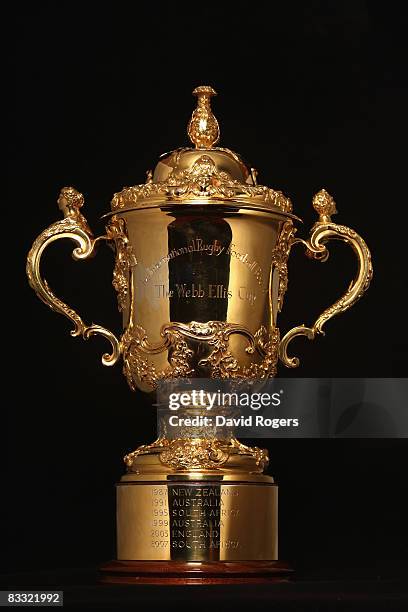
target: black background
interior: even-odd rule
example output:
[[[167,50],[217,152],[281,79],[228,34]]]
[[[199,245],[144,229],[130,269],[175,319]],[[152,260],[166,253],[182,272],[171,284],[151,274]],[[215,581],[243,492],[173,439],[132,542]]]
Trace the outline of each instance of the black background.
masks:
[[[404,134],[407,103],[404,17],[399,4],[357,0],[296,2],[138,2],[82,3],[69,2],[16,3],[16,11],[6,23],[13,76],[8,95],[12,98],[11,143],[7,149],[11,180],[8,232],[13,237],[10,255],[3,258],[4,290],[12,354],[2,388],[9,420],[9,477],[2,486],[3,507],[10,513],[5,525],[9,546],[3,548],[2,561],[5,571],[95,564],[114,557],[115,502],[114,485],[123,472],[121,456],[141,443],[154,439],[156,415],[142,394],[129,392],[119,366],[109,369],[99,364],[104,342],[96,338],[86,343],[70,338],[68,322],[41,305],[27,284],[24,271],[25,257],[36,234],[61,216],[55,201],[62,186],[72,184],[86,195],[85,213],[96,234],[104,231],[98,217],[109,210],[110,197],[125,185],[141,183],[160,153],[187,144],[186,126],[193,107],[192,88],[209,83],[220,93],[212,105],[221,127],[221,145],[234,149],[258,169],[260,182],[286,192],[304,223],[298,232],[305,237],[315,217],[310,198],[323,186],[335,197],[339,213],[335,219],[361,232],[372,251],[375,275],[368,293],[353,309],[328,324],[326,336],[312,343],[300,339],[293,347],[302,360],[299,371],[279,370],[282,376],[393,377],[407,374],[406,305],[406,138]],[[265,440],[271,455],[271,471],[280,485],[280,556],[304,568],[347,567],[406,559],[407,552],[406,514],[402,505],[406,491],[407,446],[405,440]],[[120,332],[120,320],[111,283],[113,254],[103,247],[95,259],[85,264],[70,260],[71,245],[58,243],[44,259],[44,274],[58,294],[79,310],[85,318]],[[311,323],[318,312],[343,292],[354,274],[355,263],[346,246],[333,244],[330,260],[324,265],[306,259],[300,249],[292,251],[289,274],[290,284],[280,322],[282,332],[301,322]]]

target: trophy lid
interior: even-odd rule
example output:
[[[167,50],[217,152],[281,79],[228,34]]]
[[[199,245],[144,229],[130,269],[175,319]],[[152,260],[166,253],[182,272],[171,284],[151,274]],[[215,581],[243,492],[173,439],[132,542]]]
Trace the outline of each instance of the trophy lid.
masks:
[[[161,156],[153,172],[148,170],[146,183],[125,188],[114,196],[111,203],[112,213],[157,207],[165,205],[182,205],[235,206],[281,214],[293,218],[291,201],[284,194],[257,183],[257,171],[253,168],[248,168],[239,155],[229,149],[216,146],[220,137],[219,124],[211,109],[211,98],[217,94],[211,86],[200,86],[193,90],[193,95],[197,97],[197,105],[188,124],[187,133],[194,147],[176,149]]]

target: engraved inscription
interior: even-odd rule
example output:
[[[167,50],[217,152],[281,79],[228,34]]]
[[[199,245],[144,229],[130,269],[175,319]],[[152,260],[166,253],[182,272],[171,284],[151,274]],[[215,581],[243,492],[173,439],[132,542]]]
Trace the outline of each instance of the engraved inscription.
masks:
[[[206,286],[201,283],[195,283],[189,284],[183,283],[181,284],[175,284],[175,288],[168,288],[163,284],[154,285],[154,298],[201,299],[231,299],[233,296],[233,291],[222,284],[209,284]],[[241,300],[249,302],[250,306],[254,305],[257,298],[257,293],[252,289],[245,286],[239,286],[236,290],[237,297]]]
[[[222,540],[221,533],[225,519],[231,520],[239,515],[239,509],[225,507],[224,496],[238,496],[238,490],[228,489],[219,485],[204,486],[180,485],[169,486],[169,516],[171,557],[175,559],[180,558],[193,560],[214,559],[219,559],[220,548],[239,548],[240,544],[238,540]]]
[[[262,287],[265,283],[265,277],[261,266],[256,259],[252,258],[250,254],[246,252],[240,252],[234,243],[222,244],[219,240],[215,239],[211,242],[206,242],[202,237],[196,237],[190,241],[188,245],[172,249],[151,266],[146,268],[144,282],[148,283],[152,278],[163,266],[179,256],[197,254],[212,257],[218,257],[223,255],[237,260],[244,264],[247,268],[254,276],[257,283]]]
[[[194,238],[187,246],[183,246],[178,248],[174,248],[151,267],[146,269],[146,275],[145,282],[148,282],[153,275],[162,267],[162,265],[179,256],[194,253],[198,253],[210,256],[214,256],[218,257],[226,251],[226,247],[217,240],[213,240],[211,243],[207,243],[201,238]]]
[[[258,262],[250,257],[249,253],[240,253],[236,248],[235,244],[231,243],[227,250],[227,254],[237,259],[247,267],[250,272],[252,272],[261,287],[264,283],[264,277],[262,269]]]
[[[206,287],[199,283],[197,284],[193,283],[190,285],[184,284],[176,284],[174,289],[168,289],[163,285],[154,285],[155,292],[154,293],[155,297],[176,297],[180,299],[200,298],[221,299],[232,298],[232,292],[227,289],[223,284],[210,284]]]
[[[152,507],[151,522],[149,526],[151,547],[157,549],[168,548],[170,539],[169,524],[169,514],[167,504],[167,492],[166,487],[152,487],[152,494],[151,505]]]

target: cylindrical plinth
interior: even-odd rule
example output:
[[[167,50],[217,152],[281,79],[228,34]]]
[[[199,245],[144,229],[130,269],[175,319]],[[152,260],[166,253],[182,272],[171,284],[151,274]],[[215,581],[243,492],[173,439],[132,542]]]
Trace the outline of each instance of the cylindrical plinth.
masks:
[[[277,527],[278,505],[278,488],[269,477],[260,476],[258,482],[255,475],[248,481],[225,482],[222,478],[197,479],[191,474],[188,479],[174,479],[163,482],[142,482],[135,480],[124,480],[117,487],[117,557],[119,561],[178,561],[182,562],[237,561],[272,561],[278,559],[278,531]]]

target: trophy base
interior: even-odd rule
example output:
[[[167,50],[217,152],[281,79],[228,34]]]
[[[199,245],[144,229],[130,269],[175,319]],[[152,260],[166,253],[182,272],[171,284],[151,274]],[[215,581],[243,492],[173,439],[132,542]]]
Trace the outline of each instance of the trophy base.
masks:
[[[138,561],[140,567],[149,562],[162,562],[179,563],[188,569],[195,568],[187,563],[210,563],[208,567],[215,568],[211,563],[255,562],[255,568],[259,562],[276,562],[278,558],[278,488],[269,477],[261,475],[246,475],[246,481],[224,480],[233,476],[201,475],[190,473],[182,481],[182,475],[170,476],[171,480],[153,482],[137,481],[137,475],[128,475],[123,477],[117,488],[117,561],[126,563]]]
[[[101,581],[105,583],[134,584],[209,584],[258,583],[287,580],[291,571],[288,565],[278,561],[278,488],[272,477],[261,473],[267,458],[266,452],[256,448],[252,449],[235,440],[228,442],[204,439],[167,441],[163,439],[141,448],[125,458],[129,469],[117,486],[117,559],[101,567]]]
[[[237,561],[233,562],[219,561],[197,562],[169,561],[118,561],[114,560],[100,567],[100,582],[108,584],[147,584],[180,585],[231,584],[251,584],[284,582],[288,581],[293,571],[288,564],[280,561]]]

